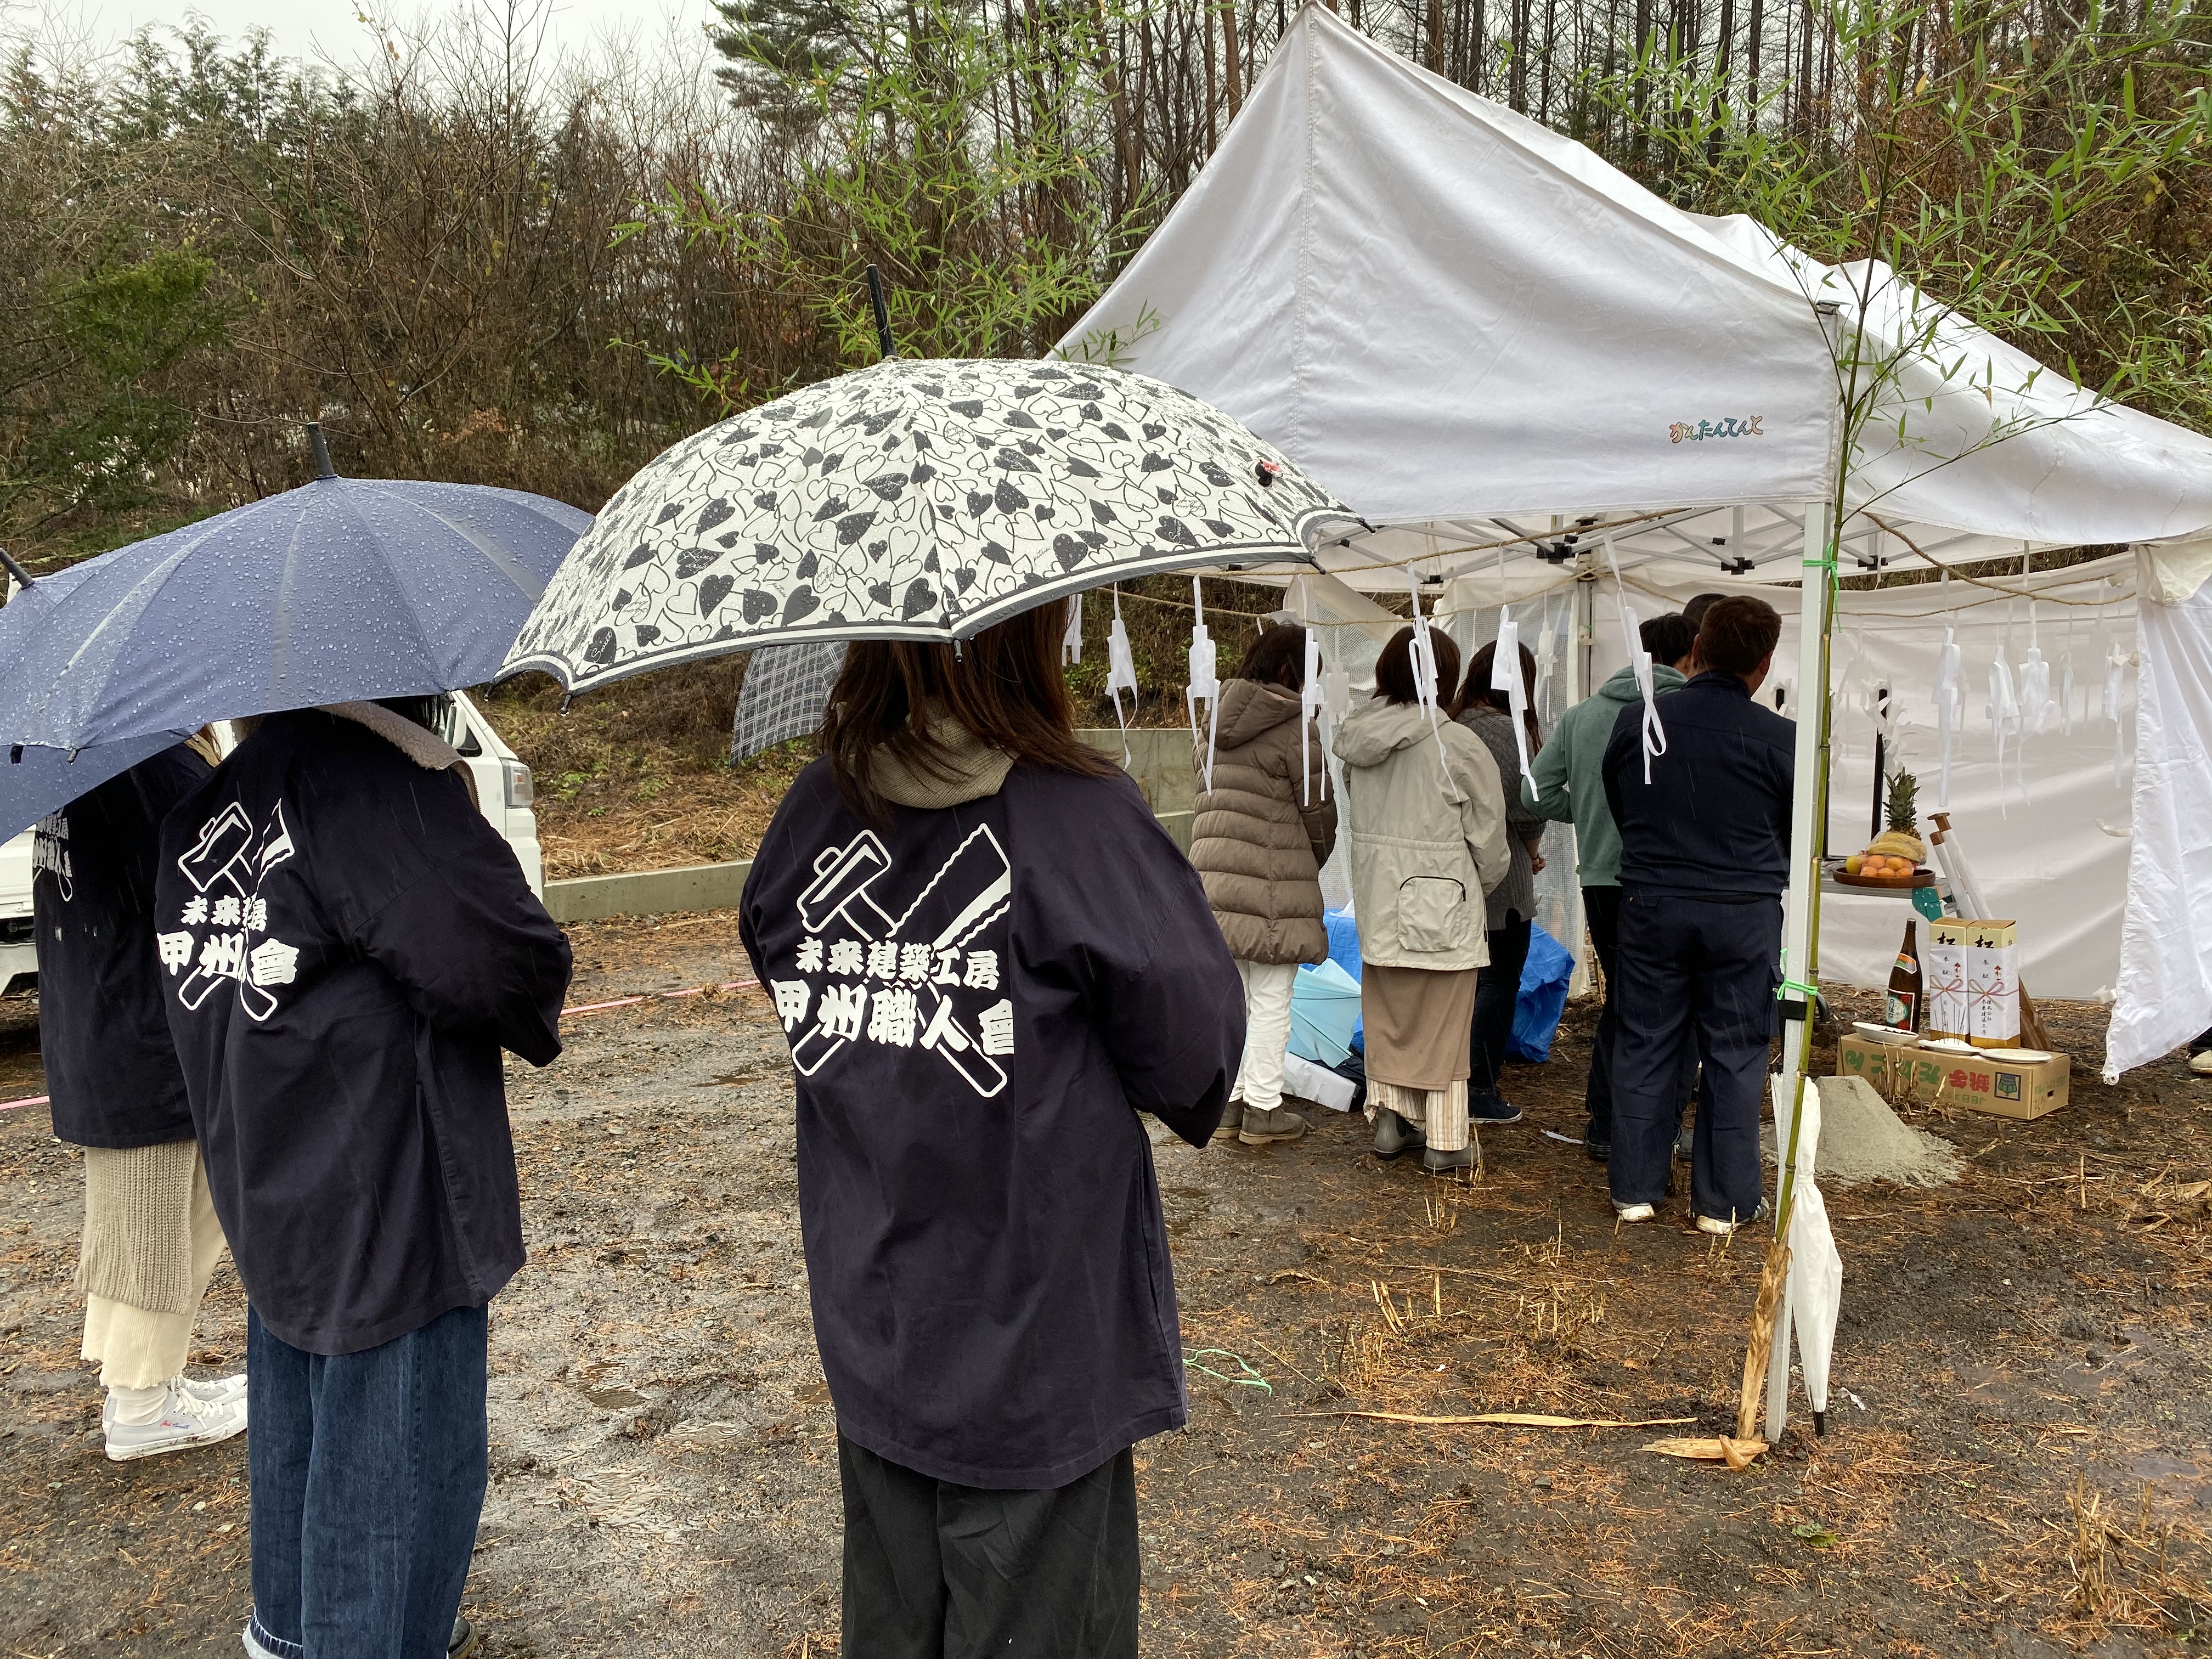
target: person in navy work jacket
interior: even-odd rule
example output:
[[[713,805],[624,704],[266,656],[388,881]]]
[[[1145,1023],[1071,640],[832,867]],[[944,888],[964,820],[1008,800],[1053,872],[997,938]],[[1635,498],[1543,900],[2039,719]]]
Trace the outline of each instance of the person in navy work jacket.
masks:
[[[869,1659],[954,1659],[977,1654],[1134,1659],[1139,1571],[1132,1444],[1186,1420],[1181,1340],[1159,1194],[1140,1109],[1202,1147],[1223,1112],[1245,1039],[1242,986],[1196,874],[1118,769],[1075,738],[1060,660],[1065,607],[1057,601],[986,631],[963,647],[856,642],[830,697],[818,759],[793,785],[761,844],[742,902],[743,940],[785,1030],[795,1070],[800,1217],[817,1345],[837,1413],[844,1510],[843,1650]]]
[[[123,1462],[216,1442],[244,1431],[247,1419],[245,1376],[195,1380],[183,1375],[198,1309],[224,1244],[194,1137],[185,1085],[168,1027],[154,934],[158,830],[169,808],[209,777],[210,763],[191,748],[181,744],[145,759],[39,823],[34,832],[33,899],[38,955],[40,1035],[55,1137],[84,1149],[85,1216],[77,1284],[87,1300],[82,1356],[97,1363],[106,1393],[102,1423],[106,1455]]]
[[[156,894],[155,945],[167,990],[167,1011],[215,1202],[247,1295],[253,1608],[245,1646],[258,1659],[428,1659],[467,1643],[457,1612],[487,1481],[487,1304],[523,1263],[517,1179],[503,1091],[501,1048],[543,1066],[560,1053],[556,1024],[570,971],[569,946],[530,890],[514,854],[474,806],[452,750],[427,730],[432,698],[273,714],[165,821]]]
[[[1705,1073],[1692,1146],[1692,1204],[1699,1229],[1723,1236],[1761,1211],[1763,1183],[1759,1134],[1779,981],[1781,895],[1789,883],[1795,725],[1753,700],[1769,672],[1781,624],[1772,607],[1753,597],[1722,599],[1705,611],[1694,647],[1692,678],[1660,704],[1667,742],[1644,781],[1641,704],[1622,709],[1605,752],[1604,786],[1621,839],[1614,1131],[1608,1171],[1612,1198],[1623,1221],[1650,1220],[1667,1193],[1676,1104],[1674,1079],[1686,1026],[1692,1029]]]

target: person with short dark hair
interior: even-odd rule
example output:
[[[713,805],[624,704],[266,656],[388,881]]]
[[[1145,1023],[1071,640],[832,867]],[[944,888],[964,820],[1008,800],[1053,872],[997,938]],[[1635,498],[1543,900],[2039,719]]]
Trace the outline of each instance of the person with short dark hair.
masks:
[[[1613,1052],[1618,1027],[1614,991],[1617,977],[1620,840],[1605,792],[1601,763],[1616,721],[1625,708],[1641,709],[1641,692],[1633,669],[1624,665],[1593,694],[1565,712],[1531,768],[1533,782],[1522,781],[1522,800],[1547,819],[1573,823],[1577,837],[1577,869],[1588,931],[1603,975],[1603,994],[1585,1086],[1585,1148],[1591,1159],[1603,1164],[1610,1156],[1613,1116]],[[1670,613],[1641,623],[1638,641],[1654,657],[1654,693],[1665,697],[1684,684],[1695,637],[1680,616]],[[1696,1068],[1694,1051],[1687,1051],[1678,1099],[1687,1102]]]
[[[1441,630],[1430,630],[1437,684],[1424,708],[1410,627],[1399,629],[1376,659],[1374,696],[1346,718],[1334,741],[1344,765],[1345,819],[1363,964],[1361,988],[1369,1115],[1376,1125],[1375,1152],[1388,1159],[1419,1146],[1425,1169],[1439,1175],[1471,1167],[1468,1091],[1470,1041],[1479,970],[1488,960],[1485,898],[1509,873],[1504,803],[1498,766],[1483,743],[1452,720],[1449,704],[1459,675],[1458,649]]]
[[[1060,659],[1066,607],[1053,600],[963,643],[854,642],[823,717],[821,757],[799,774],[768,828],[741,900],[742,941],[784,1030],[794,1068],[799,1205],[815,1335],[836,1417],[843,1507],[842,1649],[869,1659],[934,1659],[949,1653],[1136,1659],[1140,1569],[1133,1444],[1184,1424],[1188,1407],[1170,1248],[1143,1111],[1193,1146],[1206,1146],[1225,1104],[1246,1038],[1241,982],[1197,875],[1117,765],[1077,738]]]
[[[1304,684],[1306,630],[1299,625],[1262,628],[1233,678],[1221,687],[1210,786],[1203,780],[1195,803],[1190,854],[1244,987],[1247,1036],[1236,1085],[1216,1137],[1257,1146],[1298,1139],[1310,1127],[1304,1116],[1284,1104],[1284,1063],[1298,967],[1327,960],[1328,945],[1319,872],[1334,846],[1337,813],[1324,750],[1307,719],[1300,692]]]
[[[1782,890],[1789,884],[1795,724],[1756,702],[1753,695],[1770,672],[1781,618],[1763,599],[1735,596],[1712,605],[1699,628],[1691,679],[1664,703],[1665,752],[1650,757],[1647,783],[1640,708],[1623,709],[1605,752],[1603,781],[1621,839],[1614,1133],[1608,1181],[1621,1220],[1649,1221],[1667,1194],[1684,1028],[1693,1029],[1705,1076],[1692,1156],[1692,1207],[1700,1230],[1725,1236],[1763,1208],[1759,1130],[1779,980]]]
[[[1685,605],[1680,615],[1690,631],[1692,640],[1702,624],[1704,617],[1711,606],[1728,596],[1721,593],[1708,592],[1693,596]]]

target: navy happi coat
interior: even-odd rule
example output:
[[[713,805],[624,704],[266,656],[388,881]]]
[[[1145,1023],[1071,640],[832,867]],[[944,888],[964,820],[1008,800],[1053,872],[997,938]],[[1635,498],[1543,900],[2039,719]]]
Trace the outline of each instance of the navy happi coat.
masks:
[[[40,1040],[56,1138],[92,1148],[126,1149],[191,1139],[194,1133],[184,1083],[167,1023],[155,938],[155,890],[160,827],[169,809],[207,779],[211,768],[181,744],[148,758],[80,797],[36,825],[33,846],[33,911],[38,953]]]
[[[784,1026],[795,1067],[801,1220],[817,1340],[843,1435],[890,1461],[942,1480],[1006,1490],[1061,1486],[1186,1416],[1180,1334],[1164,1224],[1142,1110],[1199,1146],[1219,1122],[1245,1036],[1240,982],[1195,874],[1129,782],[1016,764],[996,793],[946,809],[897,808],[880,831],[855,819],[820,761],[800,774],[762,842],[742,902],[744,942]]]
[[[292,1346],[326,1356],[363,1351],[410,1333],[453,1308],[486,1304],[523,1263],[517,1179],[504,1095],[501,1048],[542,1066],[558,1055],[557,1018],[569,976],[570,947],[530,889],[514,853],[485,820],[452,771],[425,769],[363,726],[313,709],[272,716],[167,819],[156,891],[158,949],[168,993],[167,1010],[216,1208],[250,1301],[268,1330]]]

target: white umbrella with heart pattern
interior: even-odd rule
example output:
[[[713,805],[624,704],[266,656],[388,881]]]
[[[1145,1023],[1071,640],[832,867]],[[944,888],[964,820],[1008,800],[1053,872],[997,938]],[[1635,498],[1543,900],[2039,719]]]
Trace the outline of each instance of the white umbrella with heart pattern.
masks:
[[[1106,368],[1022,360],[890,360],[798,392],[702,430],[671,447],[624,484],[568,555],[526,623],[501,673],[542,670],[580,692],[653,668],[767,645],[859,639],[960,640],[1056,597],[1147,573],[1308,561],[1316,541],[1358,526],[1358,518],[1231,416],[1166,385]]]

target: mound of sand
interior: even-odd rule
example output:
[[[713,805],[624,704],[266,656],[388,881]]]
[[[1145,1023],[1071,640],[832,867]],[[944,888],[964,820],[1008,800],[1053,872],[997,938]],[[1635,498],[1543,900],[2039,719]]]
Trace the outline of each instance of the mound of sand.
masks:
[[[1823,1183],[1847,1184],[1886,1180],[1917,1187],[1936,1187],[1958,1180],[1965,1166],[1954,1147],[1946,1139],[1905,1124],[1868,1081],[1861,1078],[1823,1078],[1819,1079],[1823,1122],[1815,1161],[1816,1177]],[[1775,1130],[1771,1123],[1762,1129],[1762,1149],[1766,1163],[1776,1162]]]

